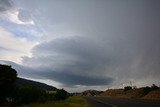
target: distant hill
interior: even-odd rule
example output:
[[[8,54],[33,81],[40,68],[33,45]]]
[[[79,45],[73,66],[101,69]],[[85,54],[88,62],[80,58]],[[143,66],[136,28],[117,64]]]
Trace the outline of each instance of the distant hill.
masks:
[[[160,100],[160,87],[159,87],[154,84],[153,85],[149,87],[150,86],[142,87],[138,87],[140,88],[135,87],[131,87],[131,86],[124,87],[124,89],[108,89],[105,91],[89,90],[84,91],[82,92],[76,93],[72,93],[73,96],[96,96],[100,97],[113,98],[119,98],[134,99],[143,99],[156,100]],[[131,88],[128,88],[129,87]]]
[[[57,90],[57,88],[43,83],[37,82],[35,81],[22,78],[17,78],[16,82],[17,86],[21,87],[24,86],[35,86],[35,87],[47,90]]]
[[[102,91],[92,90],[87,90],[81,93],[83,94],[81,95],[86,96],[96,96],[102,93]]]
[[[103,91],[91,90],[87,90],[79,93],[72,93],[72,95],[79,96],[97,96],[101,94],[102,92],[103,94]]]
[[[99,96],[103,97],[112,98],[120,98],[135,99],[147,99],[156,100],[160,100],[160,87],[157,86],[153,84],[150,88],[149,86],[137,88],[132,88],[127,90],[123,89],[109,89],[100,94]]]

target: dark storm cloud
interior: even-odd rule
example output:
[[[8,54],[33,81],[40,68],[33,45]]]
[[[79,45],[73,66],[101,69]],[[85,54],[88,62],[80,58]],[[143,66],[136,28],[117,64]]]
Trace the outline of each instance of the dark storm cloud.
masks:
[[[112,78],[102,77],[96,77],[85,75],[87,76],[76,75],[71,73],[63,72],[57,72],[51,71],[47,73],[45,73],[46,77],[55,80],[53,81],[57,81],[65,85],[69,85],[69,86],[73,85],[71,86],[78,85],[84,85],[88,86],[103,85],[110,85],[108,84],[112,83],[113,79]]]
[[[0,60],[0,63],[10,65],[12,65],[13,68],[17,70],[18,76],[28,77],[29,78],[31,77],[37,79],[49,79],[62,83],[62,84],[71,86],[78,85],[85,85],[89,86],[96,85],[109,85],[113,80],[112,78],[108,78],[92,76],[87,75],[81,76],[83,75],[77,75],[72,73],[66,72],[61,72],[51,71],[46,68],[47,69],[42,68],[41,70],[31,68],[21,65],[15,63],[10,61],[6,61]]]
[[[107,46],[102,45],[104,44],[103,41],[98,42],[98,39],[89,38],[85,37],[76,37],[78,36],[70,38],[62,39],[56,39],[52,41],[48,42],[46,42],[35,47],[32,51],[33,58],[24,58],[23,62],[28,66],[32,65],[35,66],[48,66],[55,70],[60,72],[62,71],[71,72],[76,74],[89,75],[102,75],[97,72],[105,72],[105,67],[106,65],[110,65],[112,62],[112,55],[109,48],[108,49],[107,51],[103,49]],[[52,67],[53,64],[53,68]]]
[[[62,22],[68,23],[73,29],[77,31],[79,36],[75,36],[51,40],[48,42],[44,42],[38,45],[32,49],[32,58],[26,57],[23,58],[23,64],[27,66],[47,68],[52,73],[44,72],[44,75],[50,74],[47,78],[54,77],[55,73],[73,74],[76,78],[77,75],[90,77],[105,78],[112,78],[113,81],[109,81],[114,84],[112,85],[118,84],[125,83],[131,80],[136,82],[141,81],[153,81],[151,82],[159,81],[160,71],[159,73],[160,53],[160,29],[159,31],[160,25],[160,12],[159,1],[155,1],[153,2],[149,0],[145,1],[117,1],[95,2],[90,3],[88,0],[85,4],[82,2],[70,2],[69,7],[69,11],[67,11],[66,19],[63,19]],[[63,80],[58,79],[56,80],[66,84],[73,84],[66,76],[66,82],[62,82]],[[78,78],[74,85],[81,85],[83,84],[78,80],[82,79]],[[50,12],[49,16],[47,12],[47,17],[54,18],[54,13]],[[62,10],[60,13],[60,15],[55,11],[57,17],[58,14],[60,18],[63,12]],[[54,20],[49,21],[54,24]],[[66,4],[63,9],[66,8]],[[72,14],[74,13],[74,19]],[[57,20],[61,21],[61,18]]]
[[[102,52],[104,50],[101,50],[103,46],[99,46],[99,45],[95,43],[95,40],[90,40],[94,43],[88,43],[88,40],[84,40],[87,38],[76,37],[72,37],[74,38],[58,39],[48,42],[46,42],[37,46],[32,50],[33,58],[29,58],[25,57],[23,59],[23,64],[27,66],[35,67],[39,67],[45,71],[41,71],[42,75],[66,85],[106,85],[112,83],[113,79],[106,75],[102,76],[101,72],[102,74],[104,72],[106,63],[107,65],[111,64],[110,59],[107,55],[105,58],[105,53]],[[102,53],[98,53],[101,51]]]
[[[116,82],[126,80],[124,81],[128,81],[131,79],[137,80],[140,79],[152,78],[157,79],[160,75],[159,71],[160,69],[159,65],[160,61],[159,57],[160,53],[159,42],[160,39],[157,33],[151,36],[145,32],[146,35],[142,36],[138,35],[140,37],[134,36],[135,37],[129,36],[120,36],[123,38],[111,38],[107,41],[100,38],[81,37],[77,36],[70,38],[60,39],[56,39],[49,42],[45,42],[40,44],[33,48],[32,52],[33,58],[23,57],[23,64],[27,66],[35,67],[37,70],[40,66],[40,69],[44,69],[38,76],[44,76],[55,81],[61,82],[62,84],[73,85],[105,85],[113,82],[114,79]],[[89,81],[86,84],[85,81]]]
[[[3,12],[11,9],[13,4],[14,3],[10,0],[0,0],[0,12]]]
[[[31,69],[29,74],[34,78],[34,74],[39,78],[50,79],[61,83],[65,85],[105,85],[109,84],[114,85],[125,83],[131,80],[138,84],[151,83],[158,82],[160,79],[160,42],[160,5],[160,0],[130,0],[112,1],[108,0],[96,1],[85,0],[77,1],[71,0],[62,2],[56,1],[34,1],[34,3],[31,2],[25,1],[20,1],[23,6],[24,7],[35,15],[34,19],[38,19],[35,22],[44,27],[47,34],[44,38],[44,41],[40,43],[31,50],[32,57],[23,56],[23,65]],[[25,14],[22,14],[22,20],[29,15]],[[68,36],[68,32],[74,32],[72,36]],[[53,37],[60,35],[58,39]],[[63,36],[65,33],[67,36]]]
[[[108,41],[99,38],[81,37],[76,36],[71,38],[60,39],[56,39],[49,42],[45,42],[33,48],[32,52],[33,56],[32,58],[26,58],[28,57],[23,58],[23,64],[27,66],[36,67],[40,67],[44,69],[40,75],[45,75],[49,78],[64,84],[80,85],[84,85],[85,82],[81,80],[89,81],[87,85],[96,85],[101,83],[101,85],[106,85],[105,81],[111,83],[117,79],[120,81],[124,79],[128,79],[133,78],[135,79],[146,78],[148,72],[152,78],[156,77],[156,78],[160,76],[159,71],[160,68],[158,64],[160,61],[159,57],[160,52],[159,45],[159,35],[150,36],[144,35],[146,36],[140,36],[138,40],[137,37],[128,37],[116,39],[112,38]],[[91,79],[92,76],[98,79]],[[111,80],[108,78],[112,78]],[[107,78],[103,79],[100,78]],[[84,77],[84,79],[81,78]]]

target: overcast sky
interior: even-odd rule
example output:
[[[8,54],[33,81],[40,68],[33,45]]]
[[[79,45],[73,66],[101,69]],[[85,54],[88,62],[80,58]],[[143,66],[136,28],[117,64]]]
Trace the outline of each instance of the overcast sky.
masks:
[[[155,84],[159,85],[160,77],[160,0],[0,0],[0,63],[12,65],[18,72],[18,76],[43,82],[60,88],[64,88],[68,91],[72,92],[90,89],[104,90],[108,88],[121,87],[129,84],[131,81],[133,85],[140,86]]]

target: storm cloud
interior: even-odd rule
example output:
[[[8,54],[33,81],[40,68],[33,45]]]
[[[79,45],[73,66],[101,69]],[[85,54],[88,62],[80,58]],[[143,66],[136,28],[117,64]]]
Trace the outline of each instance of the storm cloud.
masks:
[[[120,84],[119,82],[126,83],[129,81],[136,81],[140,79],[153,78],[158,80],[159,76],[160,76],[159,72],[160,66],[159,68],[160,59],[156,56],[159,56],[160,52],[159,45],[159,39],[158,35],[150,36],[145,35],[142,38],[136,39],[136,36],[131,38],[130,37],[126,37],[122,39],[118,39],[111,38],[107,41],[100,38],[81,37],[77,36],[70,38],[57,39],[47,42],[38,45],[32,49],[32,58],[26,57],[23,58],[23,65],[35,68],[39,68],[44,69],[42,75],[54,80],[61,82],[62,84],[83,85],[89,85],[88,83],[84,84],[81,77],[88,76],[88,80],[84,78],[84,81],[91,81],[91,77],[93,77],[92,80],[93,83],[90,83],[90,85],[95,85],[99,84],[103,85],[107,85],[106,82],[111,83],[115,81]],[[107,81],[108,78],[111,78],[112,81]],[[59,74],[63,75],[65,76],[56,76]],[[107,78],[106,79],[101,78]]]
[[[58,82],[65,86],[100,86],[117,87],[121,84],[128,84],[131,80],[134,85],[141,86],[153,84],[159,84],[160,70],[160,31],[160,4],[159,0],[123,0],[119,1],[101,0],[100,1],[94,0],[86,0],[76,1],[72,0],[64,1],[50,0],[46,1],[40,0],[28,1],[22,0],[20,1],[14,0],[15,5],[20,8],[18,18],[24,22],[33,20],[35,25],[40,27],[42,29],[40,33],[44,33],[42,37],[36,41],[39,43],[30,50],[31,54],[30,56],[22,56],[22,61],[21,65],[14,65],[20,74],[21,76],[39,79],[47,79]],[[31,37],[28,33],[26,37]]]
[[[10,0],[0,0],[0,12],[3,12],[9,10],[13,7],[13,2]]]

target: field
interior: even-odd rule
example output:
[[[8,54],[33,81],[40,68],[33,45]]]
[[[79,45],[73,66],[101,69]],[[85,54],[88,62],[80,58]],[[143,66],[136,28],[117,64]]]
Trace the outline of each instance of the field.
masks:
[[[30,107],[88,107],[87,102],[84,98],[80,97],[71,97],[63,101],[52,101],[44,103],[35,103],[30,105]]]

